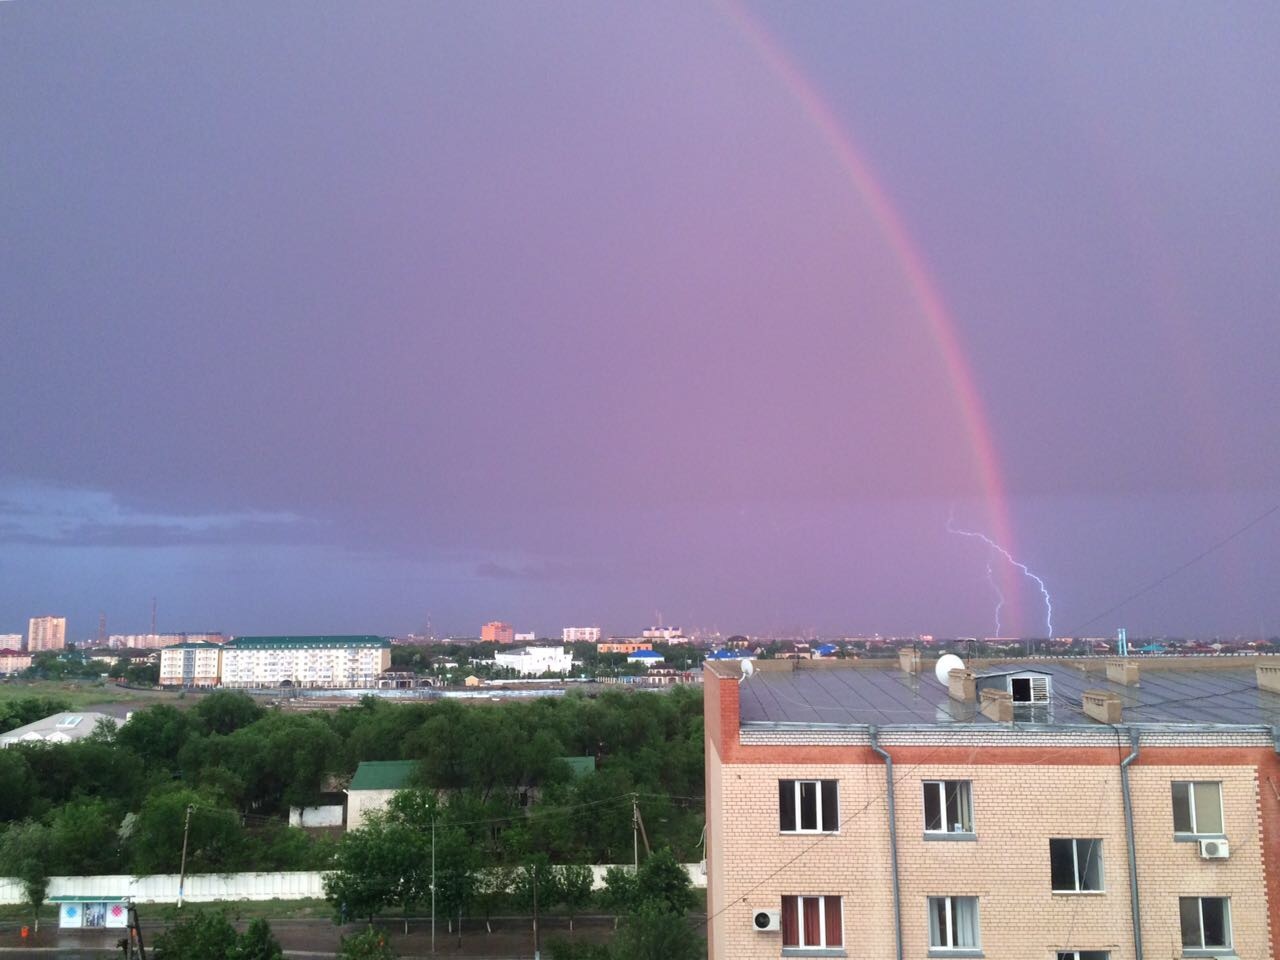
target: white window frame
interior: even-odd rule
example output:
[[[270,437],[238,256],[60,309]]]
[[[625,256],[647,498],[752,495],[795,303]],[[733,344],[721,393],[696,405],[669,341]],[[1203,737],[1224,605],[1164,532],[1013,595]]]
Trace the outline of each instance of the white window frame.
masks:
[[[1012,698],[1013,692],[1013,684],[1015,680],[1026,680],[1029,684],[1030,699],[1024,700],[1012,699],[1015,705],[1023,706],[1046,705],[1052,701],[1052,688],[1050,676],[1033,672],[1022,672],[1011,675],[1008,679],[1008,691]]]
[[[1173,789],[1179,784],[1185,784],[1187,788],[1187,799],[1189,816],[1191,823],[1191,831],[1179,831],[1176,827],[1176,809],[1175,813],[1175,836],[1186,837],[1198,837],[1202,836],[1215,837],[1225,836],[1225,814],[1222,791],[1222,781],[1207,780],[1203,781],[1178,780],[1171,782],[1171,803],[1177,803],[1173,796]],[[1196,808],[1195,787],[1204,784],[1212,784],[1217,786],[1218,809],[1219,819],[1223,829],[1219,832],[1205,831],[1200,830]]]
[[[795,897],[796,903],[797,944],[789,945],[783,943],[783,950],[820,949],[827,949],[827,900],[843,901],[841,896],[827,895],[796,894],[794,895],[784,895],[784,902],[787,896]],[[804,943],[804,900],[819,900],[820,934],[820,943]],[[843,903],[840,902],[841,945],[845,942],[844,929]]]
[[[781,811],[779,811],[779,832],[786,835],[799,834],[822,834],[833,835],[839,833],[840,818],[839,813],[839,802],[840,788],[838,779],[794,779],[780,778],[780,783],[793,783],[793,792],[794,828],[790,830],[781,829]],[[812,828],[802,827],[801,792],[801,784],[813,784],[815,789],[816,826]],[[835,800],[835,809],[833,813],[835,828],[831,830],[822,829],[825,821],[823,802],[823,785],[826,781],[834,784]]]
[[[1105,892],[1105,873],[1101,838],[1050,838],[1051,847],[1054,840],[1069,841],[1071,845],[1073,860],[1073,877],[1075,885],[1073,889],[1065,889],[1053,887],[1051,870],[1051,892],[1057,894],[1072,894],[1081,893],[1092,894]],[[1078,847],[1079,842],[1097,843],[1098,871],[1100,886],[1096,888],[1085,888],[1081,886],[1083,876],[1081,872],[1081,865]]]
[[[947,895],[927,897],[930,923],[930,951],[976,951],[981,949],[981,927],[979,898],[975,896],[959,895]],[[960,946],[950,943],[939,944],[932,942],[932,920],[935,901],[942,901],[945,905],[945,920],[940,931],[944,940],[949,940],[954,923],[954,902],[961,899],[972,900],[974,904],[974,944],[970,946]]]
[[[1183,950],[1209,951],[1234,950],[1234,935],[1232,919],[1231,900],[1230,896],[1193,896],[1180,898],[1180,914],[1179,918],[1181,923],[1181,900],[1195,900],[1198,908],[1199,924],[1199,944],[1183,944]],[[1205,945],[1203,904],[1206,899],[1218,900],[1222,901],[1224,914],[1224,927],[1227,943]]]
[[[971,780],[924,780],[923,784],[922,801],[925,793],[929,792],[931,788],[936,788],[942,823],[941,828],[929,828],[927,814],[925,813],[924,833],[932,835],[953,835],[968,836],[974,833],[973,793]],[[969,823],[968,829],[953,829],[947,818],[947,787],[954,784],[961,785],[961,801]],[[922,812],[928,808],[923,806]]]

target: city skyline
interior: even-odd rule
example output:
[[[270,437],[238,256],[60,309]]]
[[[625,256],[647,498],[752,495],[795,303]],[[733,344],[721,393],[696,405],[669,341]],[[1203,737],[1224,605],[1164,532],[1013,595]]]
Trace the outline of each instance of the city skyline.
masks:
[[[0,287],[0,631],[52,609],[69,617],[68,638],[94,635],[99,612],[128,633],[146,629],[151,597],[160,596],[160,629],[321,632],[472,631],[493,618],[550,633],[569,623],[695,623],[743,634],[795,629],[965,636],[1048,633],[1041,587],[968,531],[991,537],[1044,583],[1058,635],[1276,635],[1280,535],[1280,420],[1272,414],[1280,289],[1270,252],[1280,248],[1280,140],[1267,94],[1280,83],[1280,11],[1270,7],[1068,8],[738,4],[508,8],[392,3],[313,10],[242,3],[171,9],[120,1],[105,8],[0,4],[0,129],[7,147]]]

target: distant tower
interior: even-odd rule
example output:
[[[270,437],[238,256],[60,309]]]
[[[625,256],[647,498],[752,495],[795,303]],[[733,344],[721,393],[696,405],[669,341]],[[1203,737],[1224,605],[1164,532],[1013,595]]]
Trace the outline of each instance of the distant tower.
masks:
[[[157,604],[156,599],[153,595],[151,609],[151,627],[150,632],[152,636],[157,636]]]
[[[106,642],[106,619],[105,612],[100,612],[97,637],[97,646],[103,646]]]
[[[1117,652],[1120,657],[1128,657],[1127,638],[1127,633],[1126,628],[1120,627],[1117,632]]]

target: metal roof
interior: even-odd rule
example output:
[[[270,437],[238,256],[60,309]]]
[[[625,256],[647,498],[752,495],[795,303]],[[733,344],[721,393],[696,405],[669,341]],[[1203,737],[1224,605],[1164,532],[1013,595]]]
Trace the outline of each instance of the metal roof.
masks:
[[[234,638],[222,646],[229,649],[293,649],[363,647],[391,647],[390,641],[386,638],[370,635],[317,635],[315,636],[247,636]]]
[[[1080,707],[1084,690],[1104,690],[1117,694],[1123,702],[1123,722],[1127,724],[1280,726],[1280,694],[1257,690],[1254,666],[1199,668],[1194,664],[1163,667],[1144,659],[1138,687],[1107,681],[1105,671],[1086,673],[1083,667],[1067,663],[1006,663],[983,675],[1034,670],[1052,677],[1050,705],[1015,708],[1015,722],[1054,725],[1097,725]],[[855,666],[826,669],[758,670],[739,687],[741,721],[837,725],[994,724],[975,707],[953,700],[927,664],[921,675],[910,675],[893,668],[883,669]]]
[[[416,761],[365,761],[360,763],[347,790],[396,790],[408,787],[416,765]]]

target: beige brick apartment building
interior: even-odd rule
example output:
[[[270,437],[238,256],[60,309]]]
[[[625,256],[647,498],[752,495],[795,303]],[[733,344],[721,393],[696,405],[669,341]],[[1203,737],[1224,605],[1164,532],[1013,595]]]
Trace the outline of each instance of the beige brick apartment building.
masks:
[[[877,960],[984,957],[1005,960],[1163,960],[1186,957],[1272,958],[1280,919],[1280,727],[1280,665],[1241,660],[1087,664],[1024,661],[948,673],[945,686],[916,654],[891,667],[836,661],[759,662],[746,678],[738,662],[709,662],[705,669],[707,800],[708,933],[711,960],[836,956]]]

